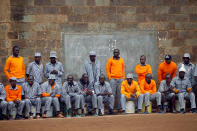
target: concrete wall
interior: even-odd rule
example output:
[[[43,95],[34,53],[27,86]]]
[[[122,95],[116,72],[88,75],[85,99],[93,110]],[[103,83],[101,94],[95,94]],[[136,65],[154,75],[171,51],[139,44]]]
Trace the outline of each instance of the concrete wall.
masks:
[[[157,63],[160,63],[166,53],[172,54],[173,58],[176,62],[179,62],[184,52],[188,52],[192,54],[192,60],[195,64],[197,61],[197,56],[196,52],[197,48],[197,0],[1,0],[0,5],[0,81],[6,84],[7,80],[3,73],[3,69],[6,59],[11,53],[11,49],[13,45],[19,45],[21,49],[21,55],[24,56],[26,65],[33,60],[33,55],[35,51],[41,51],[43,55],[43,63],[45,64],[48,60],[50,50],[55,50],[58,52],[62,52],[61,32],[70,33],[92,33],[98,32],[102,33],[125,32],[131,32],[136,30],[153,31],[157,31],[158,35],[157,44],[160,54],[159,60],[156,60]],[[58,53],[59,60],[62,61],[62,53]]]

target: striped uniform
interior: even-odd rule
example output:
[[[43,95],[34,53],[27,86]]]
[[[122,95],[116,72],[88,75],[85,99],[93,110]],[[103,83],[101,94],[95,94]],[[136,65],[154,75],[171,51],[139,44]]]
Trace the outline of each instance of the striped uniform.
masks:
[[[61,87],[59,86],[60,85],[55,83],[55,85],[53,89],[52,88],[48,81],[47,81],[45,82],[41,85],[41,93],[52,93],[52,96],[44,97],[41,98],[41,103],[45,104],[45,111],[49,111],[50,109],[51,104],[53,104],[53,105],[58,113],[59,110],[60,112],[60,106],[59,99],[56,97],[54,96],[61,93]]]
[[[2,114],[5,115],[7,114],[7,102],[5,101],[6,95],[5,89],[2,83],[0,83],[0,109],[2,110]]]
[[[110,104],[109,105],[109,108],[112,109],[114,108],[114,97],[113,95],[107,96],[100,96],[102,95],[98,96],[97,95],[98,103],[98,109],[103,109],[104,107],[103,102],[106,103]],[[109,83],[105,81],[104,85],[101,85],[100,82],[96,82],[95,85],[95,93],[98,95],[98,94],[102,94],[106,92],[112,93],[112,90]]]
[[[33,62],[31,62],[28,66],[26,73],[27,74],[32,75],[34,77],[34,81],[40,84],[44,81],[42,81],[43,69],[43,65],[41,62],[40,65],[37,65],[35,61]]]
[[[77,82],[73,81],[73,85],[71,86],[67,83],[69,82],[66,82],[63,84],[61,96],[61,101],[65,103],[68,110],[69,109],[71,108],[71,102],[75,102],[75,109],[79,109],[80,107],[80,89]]]
[[[47,79],[48,79],[48,78],[50,74],[53,70],[55,70],[59,73],[56,75],[56,82],[57,84],[61,84],[62,86],[61,82],[61,78],[64,73],[64,71],[63,66],[61,62],[57,62],[54,64],[53,65],[50,61],[49,63],[47,63],[45,67],[45,71],[44,74]]]
[[[34,105],[36,106],[36,113],[40,113],[41,104],[41,100],[40,98],[41,92],[40,85],[36,82],[35,81],[31,87],[27,82],[25,83],[24,83],[22,87],[23,87],[22,90],[23,91],[22,94],[23,95],[25,96],[25,100],[23,101],[25,101],[26,113],[26,117],[28,117],[31,109],[31,106]]]
[[[81,101],[80,102],[83,110],[84,109],[85,101],[87,104],[87,108],[89,113],[92,109],[93,107],[93,109],[97,108],[97,96],[94,92],[93,83],[89,83],[89,82],[86,84],[83,83],[81,79],[78,83],[80,88],[81,99],[80,99]],[[93,94],[92,95],[88,95],[86,92],[88,91],[92,91]]]

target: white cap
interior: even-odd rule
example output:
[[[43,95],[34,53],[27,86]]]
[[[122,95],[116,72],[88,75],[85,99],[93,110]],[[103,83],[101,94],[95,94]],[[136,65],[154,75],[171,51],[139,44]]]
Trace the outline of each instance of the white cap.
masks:
[[[16,77],[11,77],[10,80],[12,80],[16,81],[17,80]]]
[[[41,53],[37,52],[35,53],[35,57],[41,57]]]
[[[51,51],[50,54],[50,58],[53,57],[57,58],[56,53],[56,51]]]
[[[190,54],[189,53],[185,53],[183,57],[185,58],[189,58],[190,60]]]
[[[90,51],[89,54],[91,56],[96,56],[96,52],[94,51]]]
[[[183,64],[182,63],[181,69],[180,67],[179,72],[186,72],[186,70]]]
[[[51,80],[55,80],[56,79],[55,75],[50,74],[48,79]]]
[[[127,78],[132,78],[133,80],[133,75],[130,73],[128,73],[127,76]]]

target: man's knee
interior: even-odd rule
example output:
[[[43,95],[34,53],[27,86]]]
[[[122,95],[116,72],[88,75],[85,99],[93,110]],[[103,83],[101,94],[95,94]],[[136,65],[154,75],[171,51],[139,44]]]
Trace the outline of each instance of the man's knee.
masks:
[[[144,94],[145,97],[149,97],[150,95],[150,93],[148,92]]]

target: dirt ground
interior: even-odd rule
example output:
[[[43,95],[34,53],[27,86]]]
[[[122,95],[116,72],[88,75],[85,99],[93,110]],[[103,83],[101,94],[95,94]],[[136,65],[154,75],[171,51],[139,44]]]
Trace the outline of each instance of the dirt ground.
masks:
[[[153,131],[188,131],[197,131],[197,114],[193,114],[189,113],[185,114],[160,114],[154,113],[146,115],[142,114],[138,114],[116,115],[110,116],[94,117],[72,118],[52,118],[36,120],[22,120],[4,121],[0,121],[0,131],[58,131],[62,130],[69,131],[77,131],[79,130],[84,131],[82,130],[89,131],[120,131],[124,130],[137,131],[146,131],[144,130]]]

